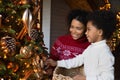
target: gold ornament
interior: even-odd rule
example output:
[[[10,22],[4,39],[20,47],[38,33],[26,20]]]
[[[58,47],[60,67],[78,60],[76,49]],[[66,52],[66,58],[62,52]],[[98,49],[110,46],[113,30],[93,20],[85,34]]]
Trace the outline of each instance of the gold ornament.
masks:
[[[8,62],[7,68],[9,69],[13,67],[13,63],[11,61],[9,64]]]
[[[13,72],[16,72],[19,68],[19,66],[15,63],[9,62],[7,66],[8,69],[12,69]]]
[[[19,4],[24,5],[24,4],[28,4],[28,0],[21,0],[19,3]]]
[[[28,46],[23,46],[25,47],[21,47],[20,51],[20,55],[24,56],[23,57],[23,58],[27,58],[31,57],[31,56],[33,53],[31,50]]]

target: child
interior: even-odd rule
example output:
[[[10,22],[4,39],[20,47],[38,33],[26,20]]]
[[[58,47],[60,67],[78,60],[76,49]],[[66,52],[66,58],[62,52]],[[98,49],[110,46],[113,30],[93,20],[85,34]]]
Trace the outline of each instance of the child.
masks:
[[[114,80],[114,66],[113,68],[114,62],[114,58],[110,50],[110,49],[106,43],[106,40],[109,39],[115,29],[116,23],[116,18],[115,14],[110,11],[107,11],[103,10],[101,11],[96,11],[90,14],[88,17],[87,29],[86,34],[88,41],[92,43],[83,53],[84,54],[79,55],[76,57],[72,59],[66,60],[57,61],[57,62],[50,59],[47,62],[47,63],[53,66],[58,65],[56,66],[68,68],[72,68],[80,66],[84,64],[84,66],[85,76],[82,76],[82,77],[78,75],[72,78],[75,80]]]

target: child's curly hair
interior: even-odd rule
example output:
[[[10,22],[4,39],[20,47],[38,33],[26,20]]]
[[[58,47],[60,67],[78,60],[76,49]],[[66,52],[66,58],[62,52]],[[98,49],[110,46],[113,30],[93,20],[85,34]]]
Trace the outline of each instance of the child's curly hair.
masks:
[[[96,28],[104,30],[103,31],[103,38],[105,39],[109,39],[113,33],[116,29],[116,25],[117,21],[116,18],[116,14],[109,10],[108,11],[104,10],[100,10],[93,12],[88,15],[87,17],[88,21],[92,21],[92,23]]]

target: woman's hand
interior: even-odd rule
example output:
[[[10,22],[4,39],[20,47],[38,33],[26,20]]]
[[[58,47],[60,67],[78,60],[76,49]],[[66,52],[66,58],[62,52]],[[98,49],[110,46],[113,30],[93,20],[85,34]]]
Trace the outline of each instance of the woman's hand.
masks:
[[[52,59],[47,59],[46,64],[52,66],[57,66],[57,61],[55,61]]]
[[[86,80],[86,77],[82,75],[77,75],[73,77],[73,80]]]

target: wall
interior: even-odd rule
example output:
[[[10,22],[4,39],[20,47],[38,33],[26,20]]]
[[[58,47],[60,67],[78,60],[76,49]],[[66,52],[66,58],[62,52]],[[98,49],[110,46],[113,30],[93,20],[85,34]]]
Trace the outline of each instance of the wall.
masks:
[[[50,50],[51,46],[52,46],[54,41],[55,41],[58,36],[66,34],[68,30],[66,18],[68,13],[70,10],[70,9],[67,4],[66,4],[64,0],[43,0],[43,6],[42,21],[42,30],[44,35],[44,39],[45,45],[48,49],[48,53]]]
[[[67,4],[66,4],[64,0],[51,0],[51,28],[50,32],[51,30],[50,35],[50,46],[54,44],[53,43],[56,39],[58,36],[66,34],[68,30],[66,18],[68,13],[70,9]]]

